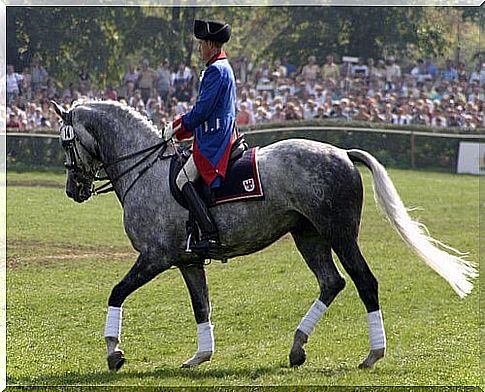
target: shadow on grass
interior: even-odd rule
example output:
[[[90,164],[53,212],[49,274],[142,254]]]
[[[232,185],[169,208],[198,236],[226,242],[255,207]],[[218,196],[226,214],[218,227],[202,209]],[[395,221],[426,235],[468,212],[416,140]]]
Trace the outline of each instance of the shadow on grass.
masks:
[[[234,377],[244,379],[256,379],[265,375],[273,375],[285,372],[291,370],[287,367],[278,365],[253,368],[243,368],[239,369],[229,368],[207,369],[186,369],[169,367],[157,368],[147,371],[137,371],[121,370],[116,373],[105,371],[86,373],[71,372],[66,374],[55,375],[55,374],[40,375],[36,377],[31,377],[7,378],[7,385],[11,386],[46,385],[54,386],[61,385],[107,385],[113,383],[119,384],[123,380],[127,380],[127,385],[133,384],[132,380],[147,378],[153,378],[161,380],[179,379],[179,384],[183,384],[183,379],[192,380],[203,380],[230,378]]]

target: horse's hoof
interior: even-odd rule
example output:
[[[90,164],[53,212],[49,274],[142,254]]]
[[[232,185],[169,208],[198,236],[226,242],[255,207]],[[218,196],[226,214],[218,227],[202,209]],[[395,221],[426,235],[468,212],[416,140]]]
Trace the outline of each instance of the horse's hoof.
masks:
[[[303,365],[306,360],[306,353],[304,348],[303,347],[299,347],[295,348],[294,346],[290,352],[289,358],[290,360],[290,365],[291,367],[295,367]]]
[[[385,352],[385,348],[380,348],[382,349],[370,350],[370,351],[366,359],[358,366],[360,370],[361,369],[372,368],[376,362],[380,359],[384,357]]]
[[[108,367],[110,371],[117,371],[122,367],[125,362],[124,352],[121,350],[117,350],[110,354],[107,358],[108,363]]]
[[[198,352],[192,357],[188,360],[183,363],[181,367],[184,368],[193,368],[198,366],[202,363],[205,362],[210,361],[213,353],[210,351],[207,351],[203,352]]]

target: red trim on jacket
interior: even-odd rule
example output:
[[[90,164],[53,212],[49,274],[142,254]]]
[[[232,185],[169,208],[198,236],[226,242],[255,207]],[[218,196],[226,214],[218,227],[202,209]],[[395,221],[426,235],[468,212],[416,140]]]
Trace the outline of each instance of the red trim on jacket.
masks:
[[[224,50],[222,50],[222,51],[218,53],[209,59],[210,60],[206,63],[206,67],[210,66],[212,64],[216,61],[218,60],[227,58],[226,54]]]
[[[236,139],[235,131],[231,134],[231,139],[223,155],[220,159],[216,166],[213,166],[211,162],[207,158],[201,154],[200,150],[196,141],[193,144],[193,152],[194,162],[199,172],[205,183],[210,187],[212,183],[219,175],[224,180],[227,171],[228,163],[233,145]]]
[[[173,127],[175,128],[180,125],[180,129],[175,132],[174,135],[176,139],[180,141],[191,138],[193,135],[193,133],[185,127],[183,122],[182,119],[183,115],[178,117],[173,121]]]

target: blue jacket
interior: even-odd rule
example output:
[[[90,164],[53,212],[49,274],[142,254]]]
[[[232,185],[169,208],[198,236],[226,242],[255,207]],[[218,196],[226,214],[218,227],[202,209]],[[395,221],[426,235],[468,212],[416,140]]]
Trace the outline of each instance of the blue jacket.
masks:
[[[236,116],[236,85],[233,71],[223,51],[219,55],[215,56],[208,62],[201,81],[198,98],[192,110],[182,116],[183,134],[177,135],[178,139],[194,136],[193,150],[195,163],[202,177],[209,186],[214,187],[219,186],[226,173],[231,148],[235,138]]]

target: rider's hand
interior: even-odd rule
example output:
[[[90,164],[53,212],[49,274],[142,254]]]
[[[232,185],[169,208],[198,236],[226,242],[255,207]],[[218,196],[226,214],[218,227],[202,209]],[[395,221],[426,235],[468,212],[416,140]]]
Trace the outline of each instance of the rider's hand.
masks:
[[[164,140],[168,140],[172,138],[176,133],[182,129],[183,125],[181,116],[180,116],[176,118],[175,118],[173,122],[168,122],[164,129],[163,136]]]
[[[173,122],[171,121],[166,123],[163,133],[163,139],[166,141],[170,140],[173,136],[174,132],[173,126]]]

